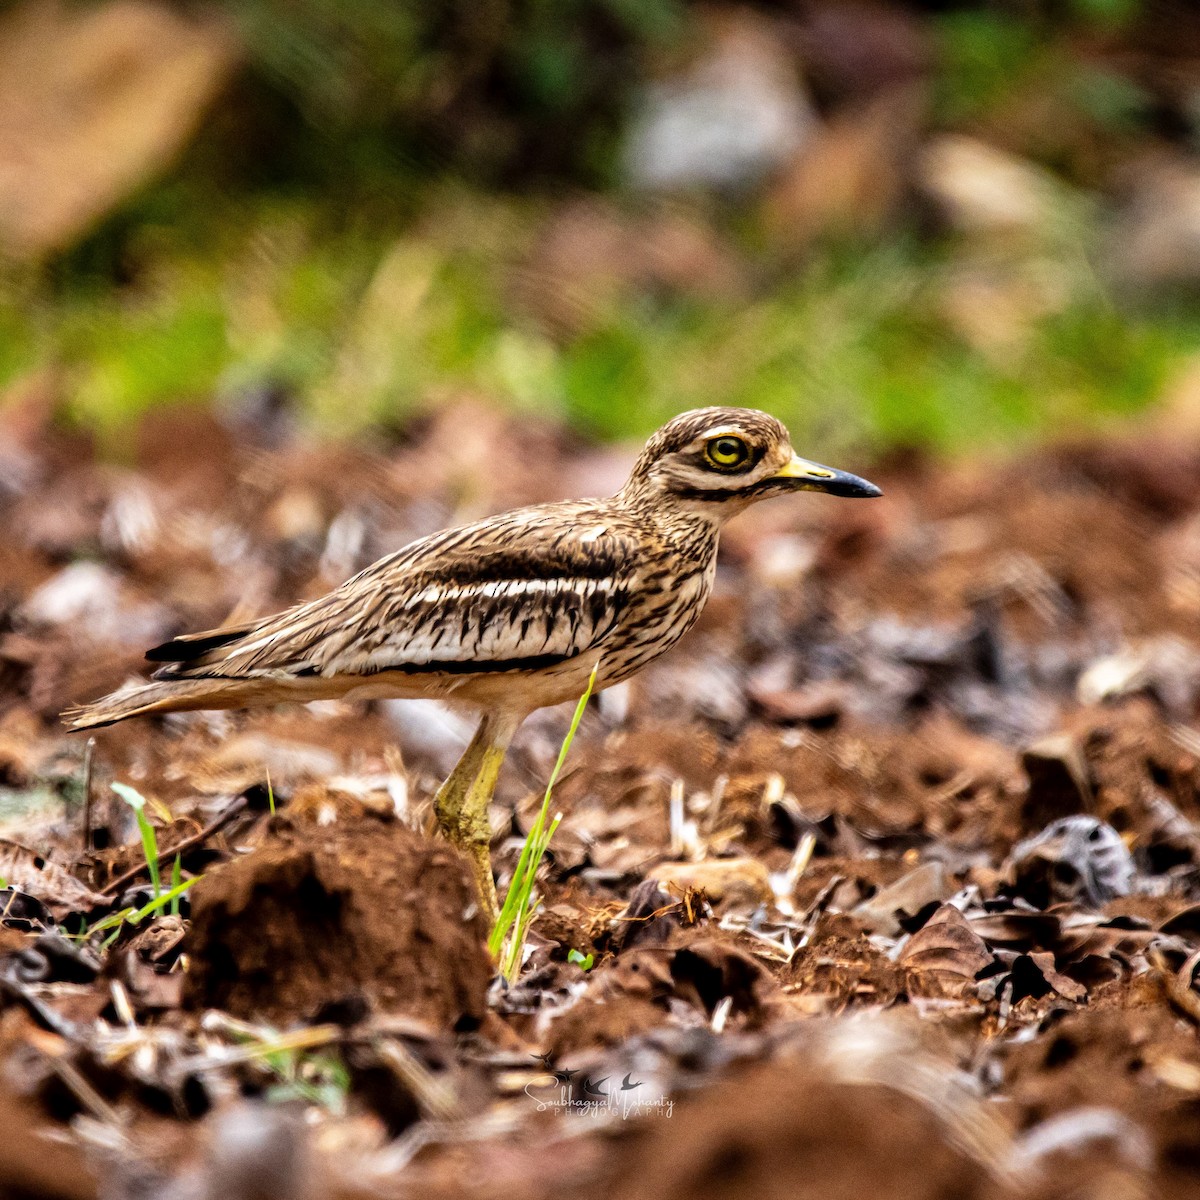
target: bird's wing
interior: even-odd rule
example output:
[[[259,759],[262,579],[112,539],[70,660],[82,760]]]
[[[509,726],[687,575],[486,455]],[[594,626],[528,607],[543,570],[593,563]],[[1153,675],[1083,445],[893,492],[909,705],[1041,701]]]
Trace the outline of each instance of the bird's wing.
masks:
[[[371,675],[384,671],[471,673],[550,665],[574,657],[599,644],[612,629],[635,587],[639,540],[619,519],[581,504],[558,506],[552,520],[545,509],[523,510],[425,538],[371,566],[326,596],[248,626],[188,635],[150,651],[148,659],[169,664],[157,672],[159,678]]]

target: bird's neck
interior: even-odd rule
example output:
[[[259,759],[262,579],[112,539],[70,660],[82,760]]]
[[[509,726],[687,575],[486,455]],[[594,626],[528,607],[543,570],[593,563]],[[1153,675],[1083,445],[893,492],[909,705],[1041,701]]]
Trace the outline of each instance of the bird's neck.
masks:
[[[633,488],[628,485],[613,499],[637,519],[648,526],[677,553],[701,566],[708,566],[715,555],[720,532],[727,514],[723,510],[725,506],[685,500],[659,492]]]

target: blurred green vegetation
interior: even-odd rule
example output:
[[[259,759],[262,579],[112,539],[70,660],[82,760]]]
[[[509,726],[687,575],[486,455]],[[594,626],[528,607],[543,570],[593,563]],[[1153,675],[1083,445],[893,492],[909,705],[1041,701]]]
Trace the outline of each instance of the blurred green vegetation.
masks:
[[[1089,265],[1094,241],[1083,218],[1049,231],[1037,254],[1057,264],[1066,300],[1023,317],[1012,339],[993,345],[964,331],[945,301],[968,259],[953,238],[919,235],[912,220],[875,239],[817,241],[802,258],[772,258],[751,215],[717,205],[714,220],[751,269],[752,295],[736,302],[632,292],[593,314],[583,330],[550,332],[512,297],[512,275],[565,189],[613,182],[613,139],[643,60],[687,36],[683,0],[538,0],[475,10],[481,19],[463,22],[466,7],[300,0],[228,0],[248,43],[251,68],[235,101],[253,116],[231,143],[228,118],[215,120],[173,177],[150,188],[68,255],[35,269],[8,270],[0,290],[0,386],[50,365],[65,375],[69,418],[93,429],[119,455],[130,420],[152,407],[279,389],[327,433],[353,434],[462,394],[479,395],[607,437],[641,435],[679,409],[717,402],[765,407],[789,422],[799,443],[815,451],[915,443],[951,452],[1087,428],[1139,412],[1159,398],[1182,357],[1200,349],[1200,308],[1191,300],[1134,309],[1115,305]],[[930,17],[938,58],[933,107],[938,126],[985,121],[1023,88],[1056,75],[1095,127],[1134,137],[1145,120],[1145,97],[1131,81],[1086,64],[1061,73],[1063,42],[1045,37],[1046,21],[985,4]],[[1066,7],[1073,22],[1116,28],[1138,16],[1135,0],[1075,0]]]
[[[882,244],[828,245],[747,303],[635,297],[598,314],[591,328],[571,338],[553,338],[513,304],[505,289],[514,254],[534,235],[539,206],[457,193],[434,206],[458,216],[388,240],[356,231],[313,233],[320,220],[297,205],[261,209],[218,238],[222,245],[155,252],[139,281],[119,287],[82,286],[72,278],[55,291],[32,285],[0,305],[5,380],[53,362],[68,374],[71,418],[99,431],[114,451],[130,418],[152,407],[272,387],[293,395],[319,428],[338,435],[398,422],[427,405],[466,394],[479,395],[607,437],[643,434],[680,409],[718,402],[764,407],[784,418],[807,447],[920,444],[952,451],[1066,431],[1136,412],[1158,397],[1180,355],[1200,348],[1200,322],[1190,309],[1134,314],[1117,311],[1081,267],[1068,305],[1031,323],[1017,351],[995,354],[971,345],[941,311],[941,288],[960,268],[953,247],[897,237]]]

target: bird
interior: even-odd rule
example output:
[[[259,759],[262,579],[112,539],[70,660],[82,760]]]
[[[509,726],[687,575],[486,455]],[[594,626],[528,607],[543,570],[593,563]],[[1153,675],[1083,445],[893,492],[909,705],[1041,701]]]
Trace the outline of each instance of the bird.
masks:
[[[713,588],[720,530],[728,519],[760,500],[804,490],[862,499],[883,494],[877,486],[855,475],[806,460],[793,451],[787,428],[773,416],[753,409],[714,406],[681,413],[650,437],[621,489],[610,498],[570,500],[517,509],[419,539],[372,564],[324,596],[253,621],[179,636],[146,652],[146,659],[158,665],[149,682],[136,683],[63,714],[71,729],[88,730],[146,714],[243,707],[339,698],[435,698],[478,711],[480,721],[462,757],[435,795],[433,805],[440,830],[468,856],[486,915],[497,914],[488,809],[508,747],[525,718],[536,709],[579,699],[590,683],[596,691],[625,681],[672,647],[696,621]]]

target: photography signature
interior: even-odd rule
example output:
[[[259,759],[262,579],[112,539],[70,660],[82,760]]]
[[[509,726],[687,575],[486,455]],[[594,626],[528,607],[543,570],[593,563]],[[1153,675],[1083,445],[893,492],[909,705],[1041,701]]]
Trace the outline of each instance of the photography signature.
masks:
[[[548,1109],[566,1110],[589,1116],[619,1116],[622,1120],[632,1116],[658,1115],[670,1118],[673,1112],[674,1100],[667,1095],[654,1095],[642,1080],[634,1080],[630,1071],[618,1083],[609,1076],[594,1078],[577,1070],[558,1066],[550,1054],[534,1054],[534,1058],[540,1062],[550,1077],[549,1081],[537,1081],[527,1084],[523,1091],[536,1103],[539,1112]]]

